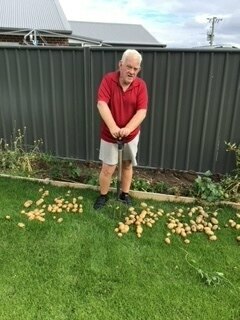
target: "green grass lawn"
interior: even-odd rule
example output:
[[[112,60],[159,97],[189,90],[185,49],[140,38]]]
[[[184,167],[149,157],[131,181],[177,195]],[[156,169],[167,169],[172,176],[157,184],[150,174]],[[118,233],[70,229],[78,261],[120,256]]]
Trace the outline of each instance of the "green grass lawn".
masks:
[[[219,211],[219,221],[222,229],[217,231],[218,241],[209,241],[205,234],[199,233],[190,236],[191,244],[186,244],[176,235],[171,235],[171,245],[167,245],[164,240],[168,231],[166,224],[167,219],[166,214],[156,222],[152,228],[145,228],[141,238],[137,238],[136,233],[131,230],[120,239],[114,231],[116,227],[129,213],[125,207],[112,199],[107,207],[99,212],[92,210],[92,204],[98,192],[90,190],[82,190],[72,189],[69,198],[82,196],[83,213],[46,213],[45,222],[31,221],[21,212],[24,208],[23,204],[28,199],[36,201],[40,198],[39,189],[44,185],[25,181],[0,178],[0,266],[1,270],[0,293],[0,320],[67,320],[146,320],[215,320],[240,320],[240,247],[236,240],[238,231],[224,226],[226,222],[236,214],[235,210],[225,207]],[[215,272],[220,272],[225,275],[217,286],[209,285],[202,279],[198,268],[210,277]],[[186,206],[146,200],[147,204],[154,206],[154,210],[160,208],[166,213]],[[50,192],[45,202],[52,203],[54,198],[61,196],[66,198],[66,194],[69,188],[43,187]],[[142,201],[136,199],[133,207],[138,208]],[[19,222],[24,223],[24,228],[17,227]],[[58,217],[64,218],[62,223],[57,222]],[[11,216],[10,220],[5,219],[7,215]]]

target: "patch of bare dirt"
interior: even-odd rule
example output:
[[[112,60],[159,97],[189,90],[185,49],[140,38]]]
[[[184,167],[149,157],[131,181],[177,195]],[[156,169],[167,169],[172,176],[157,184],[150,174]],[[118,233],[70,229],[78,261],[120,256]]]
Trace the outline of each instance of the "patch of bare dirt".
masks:
[[[136,168],[134,172],[135,179],[136,178],[141,178],[146,179],[153,182],[163,182],[170,186],[181,186],[185,185],[188,186],[192,185],[194,181],[197,177],[197,173],[193,172],[184,172],[167,169],[166,170],[160,169],[152,169]]]
[[[135,182],[135,188],[136,186],[136,182],[145,181],[149,182],[149,192],[151,189],[150,185],[154,188],[158,184],[163,184],[166,188],[163,189],[162,192],[169,192],[173,194],[189,195],[189,194],[194,182],[198,175],[197,173],[192,171],[186,172],[167,169],[163,170],[164,169],[150,169],[139,167],[134,168],[133,179]],[[101,164],[97,163],[93,163],[89,162],[90,163],[84,163],[84,165],[95,172],[100,172]],[[146,191],[144,187],[148,187],[142,183],[142,190]],[[156,191],[157,192],[161,192],[161,188]],[[117,169],[115,175],[117,175]]]
[[[198,176],[197,172],[191,171],[186,172],[168,169],[150,169],[139,167],[134,168],[133,182],[132,187],[136,190],[183,195],[190,195],[195,180]],[[37,161],[35,170],[39,173],[41,178],[45,178],[47,177],[52,179],[90,184],[98,184],[98,177],[101,167],[101,163],[97,162],[76,161],[70,162],[65,160],[61,161],[56,161],[54,160],[47,163]],[[216,175],[211,178],[216,181],[220,181],[220,176]],[[117,177],[117,169],[114,176]]]

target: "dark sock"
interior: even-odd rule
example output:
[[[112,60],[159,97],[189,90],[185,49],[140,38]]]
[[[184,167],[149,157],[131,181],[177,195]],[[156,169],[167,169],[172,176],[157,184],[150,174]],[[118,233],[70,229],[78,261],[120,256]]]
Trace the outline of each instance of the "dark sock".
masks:
[[[100,194],[100,196],[104,198],[105,196],[106,198],[108,194]]]
[[[126,198],[124,197],[128,195],[128,193],[122,192],[121,194],[121,198]]]

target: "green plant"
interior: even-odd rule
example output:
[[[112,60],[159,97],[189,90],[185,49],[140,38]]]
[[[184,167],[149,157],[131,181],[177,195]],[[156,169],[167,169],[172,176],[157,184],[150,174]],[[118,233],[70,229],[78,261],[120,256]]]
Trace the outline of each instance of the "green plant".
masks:
[[[225,142],[226,146],[226,151],[229,152],[233,152],[235,153],[236,163],[236,167],[232,172],[231,174],[225,176],[225,177],[222,181],[222,185],[228,195],[230,200],[235,201],[240,201],[240,144],[238,145],[235,143]]]
[[[214,271],[212,272],[206,272],[197,266],[197,262],[193,259],[192,258],[189,262],[188,256],[189,254],[186,250],[182,249],[182,250],[186,252],[185,259],[188,264],[194,269],[196,270],[201,279],[203,283],[209,286],[215,286],[219,285],[224,284],[224,282],[229,284],[235,291],[236,289],[236,288],[232,283],[231,281],[230,281],[225,277],[223,272]]]
[[[159,182],[157,182],[153,185],[152,192],[161,193],[167,193],[170,187],[170,186],[165,183],[166,182],[161,181]]]
[[[233,152],[235,153],[236,165],[236,170],[238,175],[240,175],[240,144],[237,145],[236,143],[225,142],[226,146],[226,151],[229,152]]]
[[[228,175],[224,177],[224,178],[221,182],[221,184],[225,191],[225,194],[231,201],[235,201],[239,202],[240,200],[240,179],[239,175]]]
[[[42,144],[42,140],[40,139],[34,142],[33,146],[26,146],[25,141],[26,127],[24,127],[23,132],[19,129],[13,132],[12,136],[9,143],[2,138],[0,140],[0,168],[5,171],[8,170],[15,172],[21,171],[29,173],[33,172],[32,164],[36,158],[40,151],[40,147]]]
[[[209,202],[213,202],[222,200],[226,198],[227,197],[221,184],[222,183],[215,182],[210,178],[211,174],[210,170],[206,172],[204,176],[198,176],[195,180],[193,186],[193,195],[201,199]]]
[[[139,178],[141,179],[133,179],[132,182],[131,188],[134,190],[140,191],[144,191],[147,192],[152,191],[152,189],[151,184],[149,180],[143,179]]]
[[[91,177],[86,179],[86,184],[92,185],[94,186],[98,186],[99,182],[99,176],[97,175],[92,175]]]

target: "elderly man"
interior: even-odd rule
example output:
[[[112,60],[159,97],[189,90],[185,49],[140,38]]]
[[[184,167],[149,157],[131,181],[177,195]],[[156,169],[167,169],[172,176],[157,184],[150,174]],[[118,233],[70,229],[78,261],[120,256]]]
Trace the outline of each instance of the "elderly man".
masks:
[[[94,209],[100,209],[105,205],[108,200],[108,193],[112,176],[116,168],[118,160],[118,152],[117,139],[124,141],[122,170],[121,189],[120,200],[127,205],[131,205],[131,199],[129,194],[133,173],[133,166],[137,165],[136,158],[140,132],[140,125],[146,116],[148,101],[148,97],[147,88],[145,82],[137,76],[141,68],[142,57],[139,51],[128,49],[123,54],[119,64],[119,70],[105,75],[102,80],[98,92],[98,99],[97,106],[102,120],[100,149],[99,158],[102,162],[102,168],[99,176],[100,194],[94,204]]]

